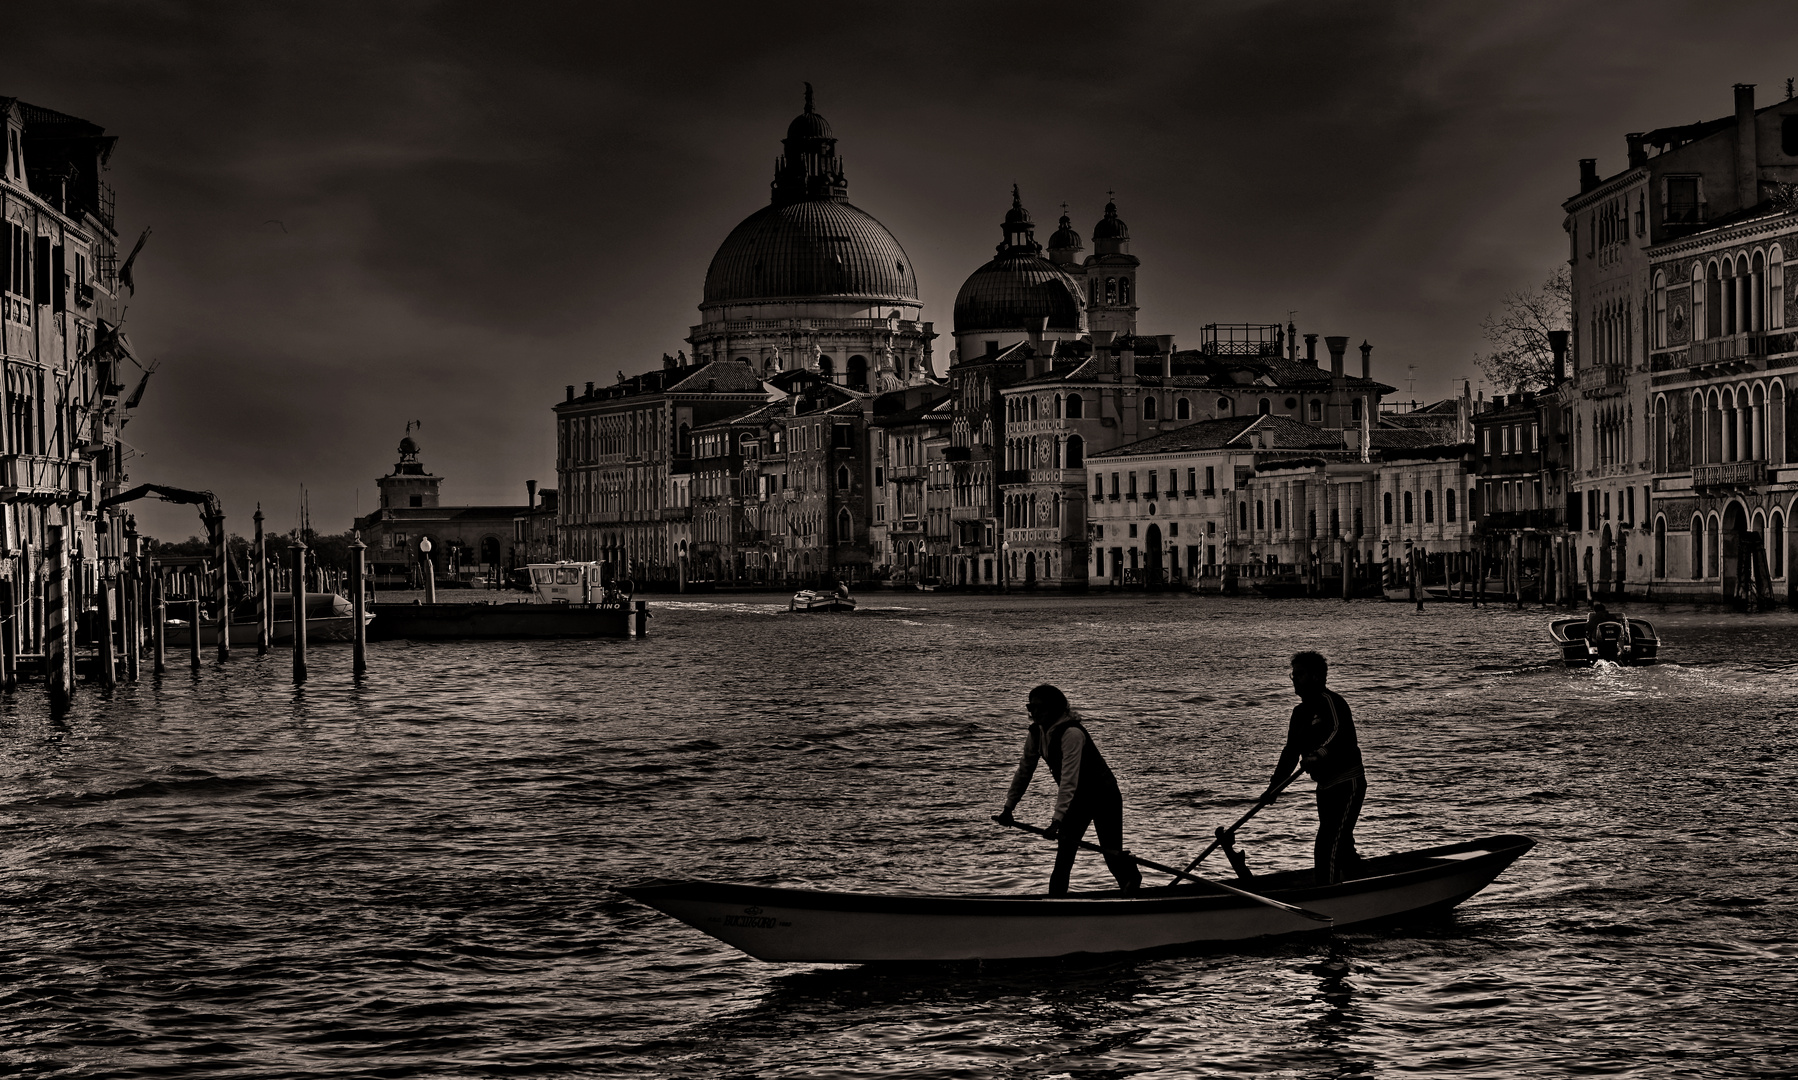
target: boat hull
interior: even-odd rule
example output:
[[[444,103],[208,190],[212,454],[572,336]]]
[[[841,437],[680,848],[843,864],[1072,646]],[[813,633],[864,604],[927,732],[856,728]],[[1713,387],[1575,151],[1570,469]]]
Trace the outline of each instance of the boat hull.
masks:
[[[756,958],[772,962],[862,963],[1029,959],[1204,947],[1319,930],[1319,922],[1205,886],[1187,885],[1147,889],[1128,896],[1115,892],[1077,894],[1053,899],[1043,896],[905,896],[841,893],[693,881],[654,881],[623,888],[622,892]],[[1320,888],[1310,885],[1310,870],[1269,875],[1235,884],[1331,916],[1335,928],[1384,922],[1448,910],[1481,890],[1536,843],[1531,837],[1509,835],[1367,860],[1357,880]]]
[[[630,612],[622,606],[548,603],[517,603],[405,604],[373,604],[376,621],[370,625],[369,640],[508,640],[629,637]]]
[[[856,603],[853,598],[832,593],[824,593],[804,591],[794,595],[790,601],[789,610],[795,612],[826,611],[855,611]]]

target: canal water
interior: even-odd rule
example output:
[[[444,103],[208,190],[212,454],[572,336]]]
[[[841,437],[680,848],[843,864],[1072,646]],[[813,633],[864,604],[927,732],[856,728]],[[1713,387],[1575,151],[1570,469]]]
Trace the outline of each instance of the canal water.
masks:
[[[1562,670],[1540,611],[1183,597],[981,597],[867,594],[853,615],[789,614],[777,597],[654,602],[646,641],[371,646],[368,678],[353,682],[345,647],[314,647],[311,682],[294,690],[284,651],[80,698],[67,722],[51,721],[39,690],[0,701],[0,1074],[31,1076],[1253,1077],[1730,1077],[1791,1075],[1798,1067],[1798,913],[1794,909],[1798,617],[1641,607],[1663,633],[1666,663],[1651,669]],[[856,890],[1036,890],[1047,880],[1052,847],[992,823],[1018,753],[1027,688],[1044,680],[1064,687],[1123,783],[1128,845],[1161,862],[1184,862],[1266,783],[1291,704],[1286,655],[1319,648],[1356,713],[1371,781],[1359,842],[1368,854],[1509,831],[1538,836],[1538,848],[1448,919],[1402,931],[1340,933],[1173,958],[890,970],[761,964],[617,894],[610,887],[656,875]],[[1256,869],[1305,865],[1313,817],[1308,790],[1260,814],[1241,837]],[[1018,813],[1043,824],[1051,808],[1044,774]],[[1076,888],[1108,880],[1090,855],[1076,867]]]

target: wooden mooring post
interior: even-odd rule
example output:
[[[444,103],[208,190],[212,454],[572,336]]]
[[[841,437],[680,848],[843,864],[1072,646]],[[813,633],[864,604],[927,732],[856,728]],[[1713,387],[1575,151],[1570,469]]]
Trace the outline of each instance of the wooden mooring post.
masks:
[[[256,586],[258,597],[258,625],[257,642],[259,655],[266,655],[270,648],[272,633],[272,606],[270,588],[271,583],[267,558],[264,530],[264,516],[259,503],[253,516],[254,526],[254,561]]]
[[[151,571],[151,591],[152,597],[150,606],[152,650],[152,674],[161,675],[166,672],[166,637],[167,615],[166,584],[162,570],[152,562]]]
[[[67,565],[64,525],[59,522],[47,525],[45,612],[45,635],[44,648],[46,679],[52,714],[59,717],[67,713],[72,703],[72,679],[73,655],[70,646],[70,629],[65,589],[65,577]]]
[[[200,632],[202,616],[202,604],[197,595],[198,575],[195,576],[196,597],[188,603],[190,613],[189,654],[191,670],[196,674],[201,670],[201,655]]]
[[[358,676],[366,673],[366,635],[365,558],[366,546],[358,532],[350,546],[350,589],[352,593],[353,642],[353,674]]]
[[[306,556],[308,548],[304,541],[297,539],[293,547],[292,602],[293,644],[292,648],[293,680],[296,685],[304,683],[308,674],[307,667]]]
[[[98,667],[98,680],[102,686],[110,688],[117,685],[117,660],[114,647],[114,620],[113,587],[105,572],[105,561],[101,560],[101,573],[97,595]]]

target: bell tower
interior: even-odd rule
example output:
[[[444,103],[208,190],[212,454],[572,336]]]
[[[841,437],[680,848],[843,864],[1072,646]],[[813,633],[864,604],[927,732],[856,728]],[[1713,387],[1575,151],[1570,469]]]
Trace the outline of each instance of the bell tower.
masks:
[[[1118,215],[1115,201],[1107,201],[1103,219],[1092,230],[1094,253],[1085,260],[1083,267],[1087,283],[1089,327],[1093,330],[1109,330],[1120,336],[1134,336],[1136,332],[1138,259],[1129,253],[1130,239],[1127,225]]]

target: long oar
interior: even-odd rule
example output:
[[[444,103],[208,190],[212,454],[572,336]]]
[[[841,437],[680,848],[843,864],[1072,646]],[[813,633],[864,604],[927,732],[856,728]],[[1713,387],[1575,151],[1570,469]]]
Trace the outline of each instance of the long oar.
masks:
[[[1166,873],[1204,885],[1214,887],[1264,905],[1327,924],[1334,922],[1332,917],[1312,910],[1282,902],[1219,882],[1213,881],[1151,861],[1119,849],[1110,849],[1085,841],[1079,841],[1079,847],[1106,855],[1127,857],[1142,867]],[[1047,838],[1046,830],[1015,821],[1008,822],[1018,829]]]
[[[1252,808],[1227,829],[1221,830],[1209,845],[1189,863],[1184,872],[1174,872],[1176,877],[1189,875],[1194,868],[1222,844],[1225,837],[1233,835],[1236,829],[1243,825],[1266,805],[1271,805],[1273,799],[1258,800]],[[1276,796],[1303,774],[1303,769],[1296,769],[1274,788],[1273,794]]]

